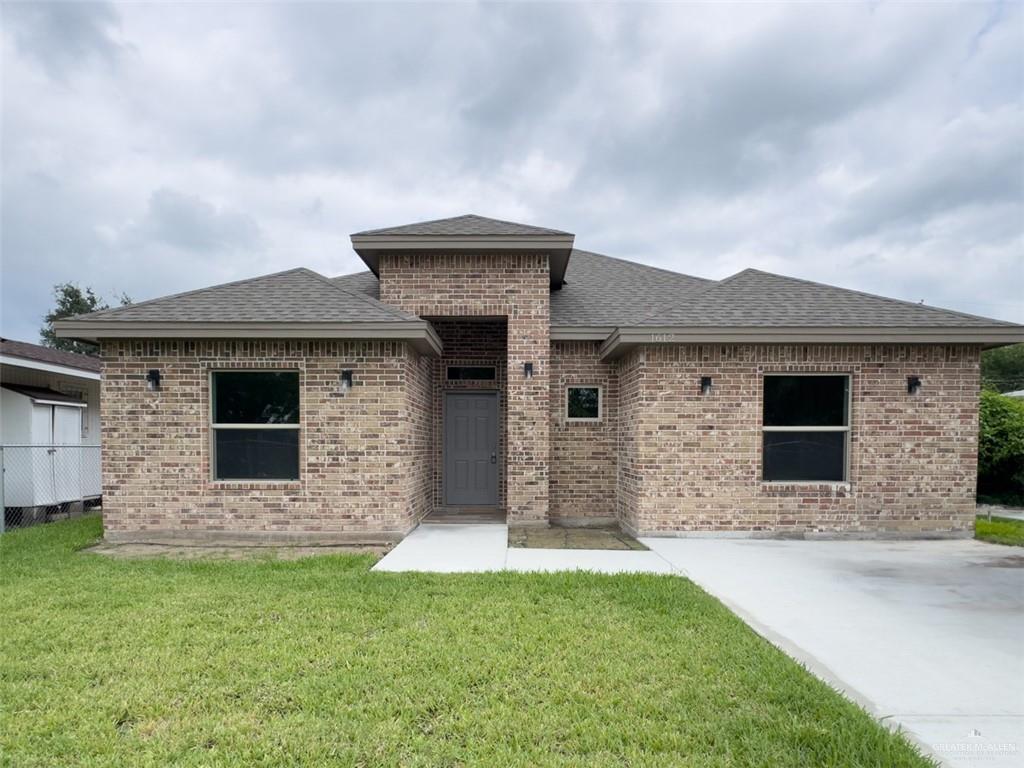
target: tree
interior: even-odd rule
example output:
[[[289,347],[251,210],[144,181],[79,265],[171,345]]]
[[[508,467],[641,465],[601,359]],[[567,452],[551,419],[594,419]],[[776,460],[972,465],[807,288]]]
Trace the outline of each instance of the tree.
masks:
[[[1019,503],[1024,496],[1024,399],[1006,397],[992,392],[984,391],[981,395],[980,407],[979,462],[978,490],[981,495],[998,498],[1008,503]]]
[[[109,305],[93,292],[89,286],[83,290],[75,283],[62,283],[54,286],[55,307],[43,317],[45,323],[40,332],[41,343],[45,346],[66,351],[92,355],[98,355],[98,346],[92,343],[57,337],[53,329],[53,322],[86,313],[107,309]],[[131,304],[131,299],[123,292],[118,298],[121,305]]]
[[[1009,346],[983,351],[981,359],[981,373],[982,385],[985,390],[1003,393],[1024,389],[1024,344],[1016,344]]]

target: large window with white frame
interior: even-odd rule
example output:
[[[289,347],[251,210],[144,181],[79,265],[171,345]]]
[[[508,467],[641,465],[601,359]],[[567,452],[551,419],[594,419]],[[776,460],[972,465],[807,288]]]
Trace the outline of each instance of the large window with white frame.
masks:
[[[299,476],[299,437],[300,433],[299,386],[299,372],[294,370],[233,370],[211,372],[211,411],[213,474],[214,480],[297,480]]]
[[[763,480],[770,482],[842,482],[847,480],[850,426],[850,379],[848,375],[824,374],[765,374],[763,396]]]

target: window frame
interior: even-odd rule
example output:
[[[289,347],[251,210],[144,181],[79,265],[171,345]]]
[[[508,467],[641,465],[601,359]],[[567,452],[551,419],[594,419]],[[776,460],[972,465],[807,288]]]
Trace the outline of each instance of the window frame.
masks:
[[[774,371],[762,373],[761,381],[761,415],[761,436],[760,447],[761,461],[760,482],[775,486],[796,485],[848,485],[850,481],[850,467],[851,437],[853,414],[853,375],[849,372],[815,371]],[[765,405],[765,379],[770,377],[841,377],[846,379],[845,395],[846,399],[845,407],[846,421],[845,426],[768,426],[764,425]],[[765,458],[764,436],[765,432],[844,432],[844,445],[843,478],[838,480],[772,480],[765,477]]]
[[[208,409],[207,416],[209,428],[209,479],[212,484],[260,484],[269,485],[292,484],[301,482],[303,471],[303,448],[301,431],[297,440],[298,459],[296,478],[217,478],[217,447],[216,438],[218,429],[262,430],[267,429],[301,430],[303,418],[302,409],[302,369],[290,367],[272,368],[254,367],[252,368],[210,368],[207,372]],[[296,373],[298,378],[299,412],[298,422],[294,424],[273,423],[267,424],[219,423],[214,421],[216,409],[214,377],[219,373]]]
[[[566,423],[593,423],[602,422],[604,414],[603,386],[594,384],[571,384],[565,386],[565,395],[563,415]],[[572,389],[596,389],[598,394],[598,415],[595,417],[569,417],[569,391]]]

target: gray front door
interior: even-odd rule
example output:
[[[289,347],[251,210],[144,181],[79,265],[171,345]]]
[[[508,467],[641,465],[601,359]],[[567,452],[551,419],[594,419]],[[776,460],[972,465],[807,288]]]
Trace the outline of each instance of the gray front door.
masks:
[[[445,503],[450,506],[492,506],[498,503],[497,425],[498,415],[498,401],[496,392],[446,392],[445,397],[444,426],[444,475]]]

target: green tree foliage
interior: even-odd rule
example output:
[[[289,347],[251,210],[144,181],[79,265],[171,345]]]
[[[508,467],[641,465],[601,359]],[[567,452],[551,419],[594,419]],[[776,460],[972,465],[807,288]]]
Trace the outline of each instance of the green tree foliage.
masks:
[[[108,304],[95,294],[89,286],[84,289],[73,283],[62,283],[54,286],[55,307],[44,318],[44,325],[39,332],[42,344],[55,349],[92,355],[98,354],[98,345],[71,339],[57,337],[53,329],[53,322],[78,315],[109,308]],[[125,293],[117,298],[122,306],[131,303],[131,300]]]
[[[980,412],[979,461],[979,493],[1004,499],[1012,504],[1024,494],[1024,399],[1010,398],[991,392],[982,392]]]
[[[984,351],[981,358],[981,373],[982,385],[984,389],[995,392],[1006,392],[1024,389],[1024,343]]]

